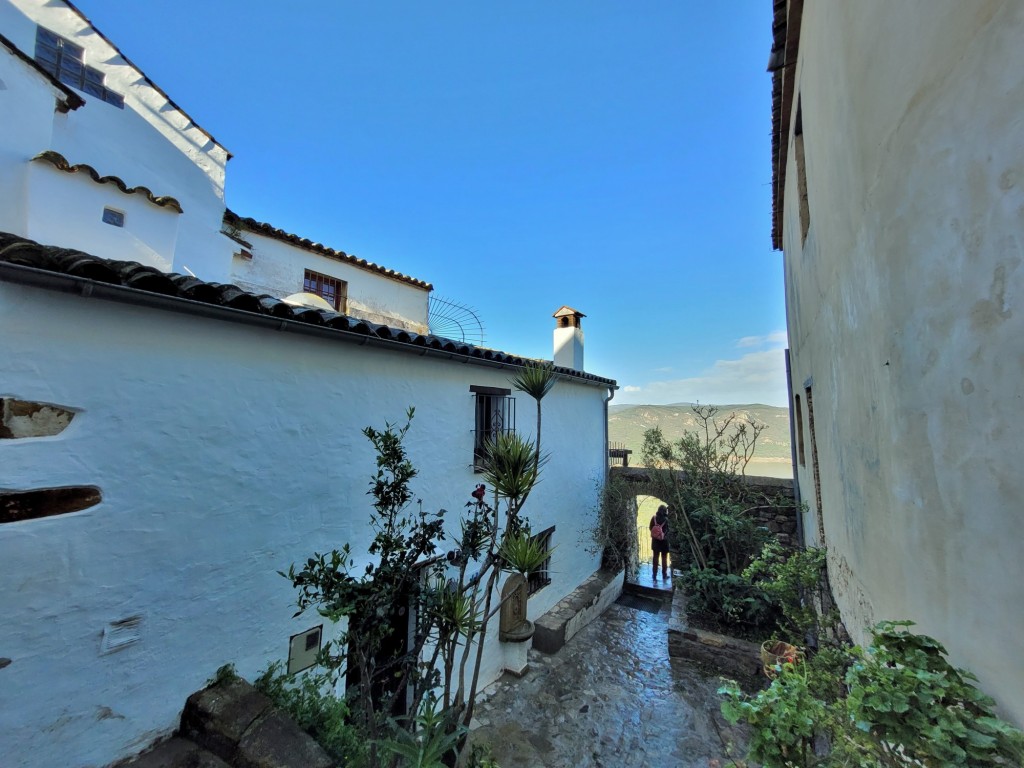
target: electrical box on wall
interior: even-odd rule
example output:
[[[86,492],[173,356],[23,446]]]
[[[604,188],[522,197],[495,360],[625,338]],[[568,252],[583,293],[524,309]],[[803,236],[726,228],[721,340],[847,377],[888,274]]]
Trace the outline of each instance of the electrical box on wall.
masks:
[[[291,675],[311,667],[315,664],[320,651],[322,636],[322,625],[320,625],[290,637],[287,673]]]

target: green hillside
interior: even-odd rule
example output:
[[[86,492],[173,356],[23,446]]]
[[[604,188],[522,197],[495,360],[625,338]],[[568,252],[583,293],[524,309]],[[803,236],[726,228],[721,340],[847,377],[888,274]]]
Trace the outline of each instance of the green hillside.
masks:
[[[659,426],[667,440],[676,441],[684,432],[695,430],[699,424],[688,403],[667,405],[609,405],[609,440],[613,445],[625,447],[633,451],[630,461],[631,466],[640,466],[644,431]],[[787,408],[754,404],[717,405],[720,410],[717,418],[722,419],[735,412],[739,421],[764,423],[768,427],[759,437],[754,461],[748,471],[749,474],[767,474],[766,469],[775,464],[780,472],[770,472],[776,476],[788,475],[791,458],[790,447],[789,412]]]

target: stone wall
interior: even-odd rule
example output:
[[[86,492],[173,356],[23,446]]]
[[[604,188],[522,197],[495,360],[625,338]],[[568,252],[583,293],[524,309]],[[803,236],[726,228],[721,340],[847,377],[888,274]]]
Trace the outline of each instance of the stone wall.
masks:
[[[771,506],[755,507],[751,514],[785,546],[798,546],[800,542],[798,522],[798,509],[794,506],[780,508]],[[781,496],[792,500],[795,494],[793,479],[750,476],[744,478],[745,484],[754,491],[768,497]],[[610,472],[611,477],[623,479],[635,485],[637,495],[653,493],[650,470],[644,467],[611,467]],[[677,474],[681,482],[686,479],[686,473],[678,470]]]

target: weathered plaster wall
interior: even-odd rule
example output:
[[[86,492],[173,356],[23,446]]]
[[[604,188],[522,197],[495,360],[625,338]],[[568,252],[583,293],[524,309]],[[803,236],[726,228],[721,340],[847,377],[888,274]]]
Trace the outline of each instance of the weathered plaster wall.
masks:
[[[821,512],[837,600],[855,640],[864,640],[866,626],[885,618],[909,618],[948,647],[954,663],[972,668],[1008,717],[1024,723],[1024,666],[1019,661],[1019,638],[1024,636],[1024,579],[1019,552],[1024,526],[1021,514],[1020,432],[1014,418],[1024,399],[1024,317],[1019,306],[1024,286],[1024,161],[1019,150],[1024,144],[1024,4],[1010,0],[922,0],[894,3],[874,2],[805,4],[797,78],[803,122],[810,221],[806,243],[801,243],[796,158],[792,135],[786,181],[784,232],[787,302],[794,390],[802,399],[806,465],[797,469],[802,498],[812,507],[803,525],[811,541],[817,538],[815,494],[805,382],[811,381],[821,484]]]
[[[347,541],[363,552],[369,540],[367,488],[375,458],[361,427],[401,421],[409,404],[418,410],[406,445],[419,472],[414,491],[427,507],[459,513],[480,476],[472,474],[473,384],[508,388],[509,371],[261,329],[0,283],[0,397],[60,405],[76,412],[67,429],[53,436],[0,441],[1,485],[7,489],[95,485],[103,492],[100,504],[77,513],[0,525],[0,655],[13,661],[0,672],[4,700],[18,705],[0,707],[0,735],[6,766],[103,765],[172,730],[185,698],[222,664],[231,660],[247,678],[287,652],[288,636],[321,622],[313,616],[292,620],[294,591],[275,571]],[[560,382],[544,402],[544,445],[552,456],[526,510],[536,529],[555,524],[552,583],[529,600],[529,616],[535,619],[597,569],[600,558],[584,549],[606,463],[602,420],[604,388]],[[528,435],[535,426],[533,400],[519,395],[517,427]],[[502,651],[496,644],[486,650],[483,681],[500,674]],[[139,641],[116,649],[126,632]]]
[[[344,262],[319,255],[284,242],[243,229],[239,235],[253,245],[252,260],[233,258],[231,282],[249,291],[283,297],[303,290],[304,269],[308,269],[346,281],[348,285],[348,314],[374,322],[407,329],[419,333],[428,333],[428,290]]]

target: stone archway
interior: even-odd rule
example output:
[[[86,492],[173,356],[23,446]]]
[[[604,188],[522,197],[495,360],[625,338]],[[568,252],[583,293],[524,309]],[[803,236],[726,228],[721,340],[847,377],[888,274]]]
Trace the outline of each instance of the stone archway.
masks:
[[[635,567],[626,572],[639,570],[642,574],[645,554],[642,544],[642,534],[646,534],[650,518],[657,508],[659,484],[652,480],[650,470],[643,467],[611,467],[609,471],[609,481],[624,481],[628,489],[625,497],[631,505],[630,514],[624,513],[619,519],[636,520],[637,532],[636,537],[637,543],[632,562]],[[767,529],[785,545],[796,545],[800,543],[799,514],[798,508],[779,509],[765,506],[754,510],[753,514],[760,525]],[[767,495],[779,494],[793,498],[794,492],[793,481],[787,478],[751,477],[744,479],[753,489],[762,491]],[[676,473],[681,479],[685,479],[685,473],[680,471]],[[648,553],[650,545],[649,537],[646,541]],[[640,504],[641,499],[654,501]],[[651,562],[647,553],[647,563]],[[648,508],[653,502],[653,508]]]

